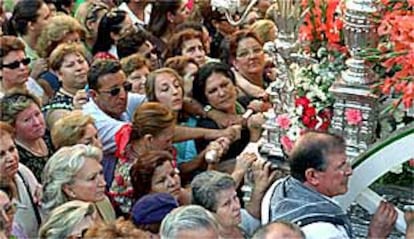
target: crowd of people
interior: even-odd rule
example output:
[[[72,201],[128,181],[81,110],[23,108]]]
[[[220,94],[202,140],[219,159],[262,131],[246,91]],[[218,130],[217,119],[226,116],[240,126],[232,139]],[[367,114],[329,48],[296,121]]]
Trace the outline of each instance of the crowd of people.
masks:
[[[268,63],[269,57],[263,50],[263,43],[276,40],[277,30],[272,18],[272,0],[260,0],[240,26],[231,26],[224,14],[212,8],[209,0],[83,0],[1,0],[0,141],[0,238],[291,238],[354,238],[348,215],[330,198],[346,193],[348,179],[353,172],[346,158],[344,139],[328,133],[310,132],[304,134],[287,157],[291,168],[290,176],[279,178],[271,163],[244,151],[247,144],[259,141],[265,119],[264,114],[271,106],[265,88],[277,77],[277,66]],[[367,237],[386,238],[393,229],[397,216],[394,206],[384,201],[373,216]],[[414,236],[414,212],[406,212],[407,237]],[[242,201],[241,188],[248,177],[251,184],[250,201]]]

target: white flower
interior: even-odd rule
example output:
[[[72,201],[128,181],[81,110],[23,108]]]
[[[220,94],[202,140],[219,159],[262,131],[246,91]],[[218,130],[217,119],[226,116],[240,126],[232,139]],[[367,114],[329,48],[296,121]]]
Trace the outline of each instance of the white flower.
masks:
[[[318,74],[320,71],[320,65],[318,64],[313,64],[312,67],[312,71],[316,74]]]

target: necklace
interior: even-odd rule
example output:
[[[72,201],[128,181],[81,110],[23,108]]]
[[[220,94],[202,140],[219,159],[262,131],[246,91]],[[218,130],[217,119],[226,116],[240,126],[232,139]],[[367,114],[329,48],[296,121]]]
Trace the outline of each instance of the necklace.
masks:
[[[37,156],[47,156],[48,154],[48,149],[46,143],[41,139],[36,140],[34,143],[35,144],[30,145],[26,144],[21,141],[16,139],[16,143],[18,144],[33,154]]]

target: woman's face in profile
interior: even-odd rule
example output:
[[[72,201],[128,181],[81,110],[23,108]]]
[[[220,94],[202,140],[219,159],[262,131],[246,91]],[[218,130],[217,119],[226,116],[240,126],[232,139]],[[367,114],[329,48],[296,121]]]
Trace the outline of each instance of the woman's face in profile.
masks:
[[[183,95],[184,93],[181,85],[179,80],[172,73],[164,72],[157,75],[155,79],[155,88],[154,86],[155,93],[155,97],[157,101],[166,106],[170,109],[174,111],[178,111],[182,109],[183,101]]]

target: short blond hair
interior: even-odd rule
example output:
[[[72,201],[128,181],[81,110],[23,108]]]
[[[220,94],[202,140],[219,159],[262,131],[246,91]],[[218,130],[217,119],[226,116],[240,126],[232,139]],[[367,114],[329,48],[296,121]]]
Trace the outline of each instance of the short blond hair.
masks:
[[[272,29],[277,29],[277,27],[273,21],[266,19],[260,19],[250,26],[250,30],[254,32],[260,38],[263,43],[271,41],[274,41],[269,33]]]
[[[84,29],[76,19],[67,15],[63,14],[52,17],[42,31],[41,35],[39,36],[38,41],[36,47],[39,56],[43,58],[47,58],[53,50],[53,49],[57,47],[66,36],[71,33],[78,33],[82,39],[85,33]]]
[[[122,68],[127,77],[135,71],[143,67],[147,67],[150,71],[151,69],[151,65],[150,61],[140,54],[138,53],[125,57],[120,60]]]
[[[52,142],[56,149],[58,149],[64,146],[70,146],[74,145],[84,136],[86,127],[90,124],[94,125],[95,121],[91,116],[83,114],[83,112],[79,110],[76,110],[69,113],[62,118],[55,122],[51,130],[51,134]]]
[[[49,64],[51,69],[55,71],[58,71],[61,67],[63,63],[64,59],[65,56],[69,54],[74,54],[81,55],[86,61],[87,59],[87,55],[85,47],[83,45],[76,43],[64,43],[58,45],[57,48],[52,51],[49,57]]]

